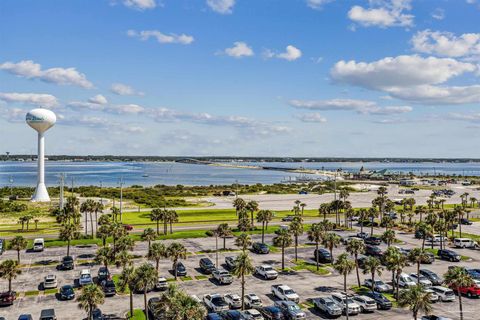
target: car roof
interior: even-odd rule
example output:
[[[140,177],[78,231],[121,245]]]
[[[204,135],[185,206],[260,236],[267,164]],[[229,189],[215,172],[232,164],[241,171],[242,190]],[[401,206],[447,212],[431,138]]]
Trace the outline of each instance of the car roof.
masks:
[[[82,269],[81,272],[81,274],[90,274],[91,273],[90,269]]]

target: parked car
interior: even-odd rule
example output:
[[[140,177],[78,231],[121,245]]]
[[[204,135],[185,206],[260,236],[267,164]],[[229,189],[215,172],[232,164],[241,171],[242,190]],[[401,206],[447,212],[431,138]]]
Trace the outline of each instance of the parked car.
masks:
[[[33,242],[33,248],[32,248],[34,252],[40,252],[44,250],[44,239],[42,238],[35,238]]]
[[[229,310],[223,314],[223,319],[226,320],[240,320],[242,316],[242,314],[240,311],[236,310]]]
[[[21,314],[18,318],[18,320],[33,320],[33,318],[31,314]],[[3,318],[5,320],[5,318],[1,317],[0,320]]]
[[[362,295],[358,295],[353,297],[353,299],[360,307],[361,312],[366,313],[374,312],[377,308],[377,305],[375,301],[371,298],[367,296]]]
[[[262,302],[258,296],[257,295],[253,293],[248,293],[250,294],[246,294],[244,298],[244,303],[246,308],[258,308],[263,306]]]
[[[369,234],[365,232],[360,232],[356,234],[357,237],[363,239],[365,239],[369,237]]]
[[[226,270],[222,269],[216,269],[216,270],[212,272],[212,275],[215,280],[220,284],[230,284],[233,282],[233,278],[231,274]]]
[[[65,285],[60,288],[59,295],[61,300],[73,300],[75,297],[75,293],[72,285]]]
[[[426,316],[422,316],[421,320],[453,320],[453,319],[441,316],[431,315],[424,315]]]
[[[284,217],[283,216],[282,221],[286,222],[290,222],[293,221],[295,216],[293,215],[289,215]]]
[[[267,265],[266,264],[258,266],[255,269],[255,274],[262,277],[266,280],[273,280],[277,278],[278,277],[278,273],[271,265]]]
[[[208,294],[204,295],[203,300],[204,303],[208,309],[214,312],[220,312],[229,310],[229,306],[222,295],[218,294]]]
[[[477,284],[473,284],[475,285],[464,287],[460,287],[450,286],[450,290],[451,289],[455,292],[461,292],[459,293],[465,295],[470,298],[475,297],[480,297],[480,288]]]
[[[54,309],[43,309],[45,310],[41,310],[40,316],[39,320],[57,320],[56,314]]]
[[[64,256],[59,266],[58,267],[59,270],[73,270],[74,268],[74,260],[72,256]]]
[[[459,221],[460,224],[465,225],[472,225],[473,223],[469,220],[466,218],[461,218]]]
[[[315,248],[314,253],[314,260],[319,262],[322,263],[330,263],[332,262],[332,258],[329,251],[325,249],[322,248],[317,250]]]
[[[275,306],[269,306],[265,307],[258,309],[264,318],[266,320],[284,320],[285,318],[282,311],[279,307]]]
[[[105,296],[112,296],[116,295],[116,288],[115,284],[113,280],[105,280],[101,282],[101,286]]]
[[[8,292],[4,292],[0,293],[0,306],[6,306],[13,305],[13,304],[16,299],[16,292],[14,291],[6,291]]]
[[[435,257],[433,253],[426,251],[425,250],[425,255],[423,259],[422,258],[421,263],[426,264],[431,264],[435,261]]]
[[[242,304],[241,298],[239,295],[235,294],[226,294],[224,297],[225,300],[228,304],[231,310],[232,309],[237,309],[241,308]]]
[[[405,288],[409,287],[416,286],[417,283],[407,274],[406,273],[402,273],[399,277],[398,281],[399,287]]]
[[[296,303],[299,303],[299,297],[297,293],[292,289],[289,286],[281,284],[276,284],[278,285],[272,285],[271,288],[271,294],[281,300],[290,301],[292,301]]]
[[[155,286],[155,290],[162,291],[167,289],[168,287],[168,282],[166,278],[162,277],[158,277],[157,282]]]
[[[263,316],[261,314],[258,310],[254,309],[248,309],[243,312],[241,316],[243,318],[241,319],[250,320],[264,320]]]
[[[200,267],[204,273],[209,274],[213,272],[216,268],[214,264],[210,259],[205,257],[200,259],[199,264]]]
[[[91,275],[90,269],[82,269],[80,273],[79,280],[78,279],[79,286],[83,286],[85,285],[92,284],[93,282]]]
[[[223,320],[223,318],[219,313],[211,312],[213,313],[208,313],[206,319],[207,320]]]
[[[255,242],[254,244],[253,242],[252,248],[253,252],[257,253],[258,254],[267,254],[269,253],[269,249],[268,245],[265,244],[260,242]]]
[[[290,301],[275,301],[275,305],[281,309],[286,319],[298,320],[301,319],[306,319],[306,315],[297,304],[296,302]]]
[[[436,293],[439,297],[439,300],[442,301],[446,302],[447,301],[454,301],[455,299],[455,295],[454,291],[449,288],[448,288],[441,286],[433,286],[428,289],[430,289]]]
[[[416,282],[425,287],[429,287],[432,286],[432,282],[426,277],[420,274],[419,278],[416,273],[412,273],[411,272],[410,277],[414,282]]]
[[[347,297],[345,294],[341,293],[333,293],[331,297],[340,308],[341,308],[343,313],[347,313],[347,311],[349,315],[355,315],[361,312],[360,307],[351,297]],[[347,308],[347,303],[348,305],[348,311]]]
[[[430,302],[435,303],[439,301],[439,297],[437,293],[436,295],[436,292],[432,290],[428,287],[424,290],[424,292],[429,293],[430,301]]]
[[[104,320],[106,319],[103,314],[101,310],[98,308],[97,308],[92,311],[92,320]]]
[[[432,285],[436,285],[437,286],[442,284],[443,280],[435,273],[427,269],[420,269],[420,275],[424,276],[429,280],[431,281]]]
[[[149,319],[159,319],[160,315],[158,311],[156,311],[156,307],[160,301],[160,298],[158,297],[153,297],[149,299],[147,305],[147,310],[149,317]]]
[[[381,244],[381,238],[373,236],[372,237],[368,237],[364,239],[365,244],[371,245],[375,245],[376,246]]]
[[[364,286],[370,288],[374,287],[373,290],[381,293],[386,292],[391,292],[393,288],[389,285],[385,283],[381,280],[375,280],[375,283],[373,283],[372,279],[369,278],[364,280]]]
[[[131,225],[125,225],[127,224],[123,225],[124,229],[127,231],[132,231],[133,230],[133,226]]]
[[[50,289],[57,288],[57,279],[56,275],[53,275],[51,274],[44,277],[43,285],[43,289]]]
[[[6,248],[5,247],[5,241],[4,239],[0,239],[0,255],[2,255]]]
[[[107,267],[102,266],[102,267],[99,268],[97,275],[97,283],[101,284],[102,282],[106,280],[110,280],[111,279],[111,275],[110,272]]]
[[[235,265],[236,257],[232,256],[228,256],[226,257],[225,258],[225,263],[228,268],[231,269],[235,268]]]
[[[178,262],[176,266],[176,272],[177,276],[185,276],[187,275],[187,271],[186,268],[182,262]]]
[[[368,292],[363,295],[365,295],[373,299],[377,304],[377,309],[384,310],[388,310],[392,308],[392,302],[386,298],[383,294],[376,292]]]
[[[373,256],[379,258],[381,258],[382,257],[384,253],[380,248],[381,247],[370,245],[366,245],[365,248],[365,255],[369,256]]]
[[[447,260],[451,262],[459,262],[461,258],[457,253],[451,250],[445,249],[439,249],[437,253],[438,257],[439,257],[444,260]]]
[[[322,298],[313,299],[313,301],[314,307],[329,317],[337,317],[341,316],[342,312],[342,308],[339,307],[331,297],[320,297]]]
[[[479,247],[478,243],[475,241],[469,238],[454,238],[454,239],[453,243],[455,247],[460,248],[475,248]]]

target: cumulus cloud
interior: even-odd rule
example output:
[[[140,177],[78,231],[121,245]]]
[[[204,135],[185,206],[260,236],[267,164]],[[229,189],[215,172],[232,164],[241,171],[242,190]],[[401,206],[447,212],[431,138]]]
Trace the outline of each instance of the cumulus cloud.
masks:
[[[108,101],[103,95],[99,94],[88,99],[88,102],[95,104],[104,105],[108,103]]]
[[[209,7],[214,11],[221,14],[230,14],[233,12],[233,8],[235,4],[236,0],[207,0],[206,2]]]
[[[110,91],[115,94],[120,95],[137,95],[141,96],[145,94],[142,92],[136,91],[135,89],[128,85],[120,83],[115,83],[111,85]]]
[[[50,94],[26,93],[19,93],[13,92],[11,93],[0,93],[0,100],[4,101],[8,103],[19,103],[37,106],[51,108],[58,106],[58,101],[56,97]]]
[[[382,115],[401,114],[413,111],[411,106],[393,106],[379,107],[374,101],[350,99],[332,99],[330,100],[290,100],[289,105],[295,108],[302,109],[313,110],[336,111],[354,111],[360,114]]]
[[[269,49],[264,50],[263,55],[266,58],[276,58],[283,59],[289,61],[293,61],[299,59],[302,55],[302,51],[299,49],[291,45],[288,45],[285,50],[285,52],[277,53]]]
[[[9,108],[3,109],[4,108],[0,109],[0,116],[9,122],[24,122],[26,113],[24,109],[18,108]]]
[[[400,99],[418,103],[437,105],[452,105],[461,104],[480,103],[480,85],[460,86],[438,86],[424,85],[422,86],[416,86],[409,88],[394,88],[390,89],[390,94]]]
[[[369,0],[370,7],[366,8],[356,5],[351,8],[348,13],[348,17],[354,22],[366,27],[373,26],[381,27],[382,28],[398,26],[403,27],[409,27],[413,26],[414,15],[404,13],[411,10],[411,0]]]
[[[307,6],[313,9],[319,10],[323,8],[323,6],[331,2],[336,1],[334,0],[306,0]]]
[[[107,112],[119,114],[139,114],[144,112],[145,108],[139,105],[135,104],[123,104],[121,105],[114,105],[106,107],[105,110]]]
[[[480,59],[480,33],[467,33],[457,36],[450,32],[446,32],[432,31],[428,29],[416,33],[411,40],[414,50],[418,52],[438,55],[448,57],[470,57],[475,56]]]
[[[436,8],[431,14],[432,18],[436,19],[437,20],[443,20],[445,17],[445,10],[441,8]]]
[[[7,62],[0,64],[0,68],[11,74],[30,79],[38,79],[45,82],[63,85],[75,85],[84,88],[92,88],[93,84],[87,80],[85,75],[79,72],[74,68],[62,68],[58,67],[42,70],[41,65],[31,60],[23,60],[17,63],[11,62]]]
[[[235,58],[249,57],[254,55],[254,52],[252,48],[248,46],[248,44],[244,42],[238,41],[239,42],[234,42],[234,43],[233,47],[227,48],[222,53]]]
[[[327,121],[327,119],[320,114],[318,113],[309,113],[307,114],[295,115],[296,118],[303,122],[312,123],[326,123]]]
[[[194,41],[194,37],[189,35],[183,34],[177,34],[173,33],[167,34],[161,32],[157,30],[141,30],[143,31],[127,30],[127,36],[140,39],[140,40],[145,41],[151,38],[156,39],[158,43],[163,44],[176,44],[189,45]]]
[[[127,7],[139,10],[154,9],[157,5],[156,1],[154,0],[123,0],[123,4]]]

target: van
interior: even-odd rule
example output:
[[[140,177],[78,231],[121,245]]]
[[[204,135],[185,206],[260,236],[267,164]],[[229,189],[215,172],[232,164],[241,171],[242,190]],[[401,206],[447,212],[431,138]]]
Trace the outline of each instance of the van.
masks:
[[[474,248],[478,247],[478,243],[475,241],[469,238],[455,238],[454,241],[454,246],[458,248]]]
[[[54,309],[44,309],[43,311],[42,309],[39,320],[57,320]]]
[[[40,252],[44,250],[44,239],[42,238],[36,238],[38,239],[34,239],[33,244],[33,251],[38,252]]]

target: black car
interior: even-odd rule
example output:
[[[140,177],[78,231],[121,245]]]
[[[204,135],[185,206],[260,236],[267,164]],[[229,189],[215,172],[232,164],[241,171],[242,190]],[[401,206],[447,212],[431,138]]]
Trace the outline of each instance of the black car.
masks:
[[[45,310],[41,310],[40,316],[39,320],[57,320],[56,316],[55,311],[54,309],[43,309]]]
[[[208,274],[212,273],[216,268],[212,261],[208,258],[201,258],[199,262],[199,265],[203,272],[207,273]]]
[[[420,275],[424,276],[429,280],[431,281],[433,285],[437,286],[442,284],[442,279],[435,273],[434,272],[427,269],[420,269],[419,271]]]
[[[110,280],[111,278],[110,272],[109,272],[108,268],[103,266],[104,267],[100,267],[98,273],[97,278],[97,282],[101,284],[102,282],[106,280]]]
[[[421,230],[417,229],[415,232],[415,238],[418,239],[422,239],[424,236],[424,232]]]
[[[105,318],[101,310],[97,308],[98,309],[94,309],[92,313],[92,319],[95,320],[105,320]]]
[[[4,239],[0,239],[0,255],[2,255],[5,250],[5,241]]]
[[[359,268],[364,269],[365,265],[365,261],[366,261],[368,257],[364,255],[359,255],[357,259],[358,264]]]
[[[368,291],[370,292],[366,292],[364,295],[369,297],[373,299],[377,304],[377,309],[384,310],[388,310],[392,308],[392,302],[389,300],[382,294],[378,292],[374,292]]]
[[[176,266],[176,272],[177,276],[185,276],[187,275],[187,271],[185,266],[184,266],[182,262],[178,262]]]
[[[222,316],[220,314],[216,313],[208,313],[207,317],[205,318],[208,320],[223,320]]]
[[[451,250],[445,249],[439,249],[437,253],[438,257],[439,257],[444,260],[447,260],[451,262],[459,262],[461,257],[460,256],[460,255]]]
[[[294,220],[295,216],[291,215],[287,216],[286,216],[282,218],[282,221],[286,222],[290,222]]]
[[[229,310],[223,314],[223,319],[228,320],[240,320],[242,315],[240,311],[236,310]]]
[[[330,263],[332,262],[332,258],[329,251],[325,249],[317,249],[319,250],[314,250],[314,260],[322,263]]]
[[[285,317],[281,309],[275,306],[265,306],[267,307],[260,308],[259,311],[266,320],[281,320],[285,319]]]
[[[101,282],[101,286],[105,296],[114,296],[116,293],[116,288],[115,284],[113,280],[105,280]]]
[[[372,245],[366,245],[365,248],[365,255],[370,256],[378,257],[378,258],[382,257],[384,253],[383,252],[379,247]]]
[[[147,305],[147,309],[149,316],[148,318],[152,320],[155,320],[160,319],[160,315],[158,314],[159,313],[154,311],[156,307],[160,301],[160,298],[158,297],[153,297],[149,299]]]
[[[59,270],[73,270],[74,268],[74,261],[73,257],[69,256],[64,256],[59,266],[58,267]]]
[[[381,243],[381,239],[377,237],[371,236],[373,237],[368,237],[364,239],[365,244],[370,245],[380,245]]]
[[[13,305],[13,304],[16,299],[16,292],[14,291],[6,291],[8,292],[4,292],[0,293],[0,306],[6,306]]]
[[[71,300],[75,298],[75,293],[72,285],[65,285],[60,288],[59,295],[61,300]]]
[[[253,242],[252,248],[253,252],[257,253],[258,254],[267,254],[269,253],[269,249],[268,245],[259,242],[255,242],[254,244]]]
[[[473,223],[469,220],[465,218],[461,218],[459,222],[460,224],[465,225],[472,225]]]

